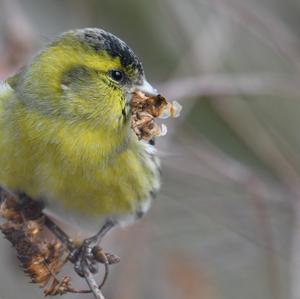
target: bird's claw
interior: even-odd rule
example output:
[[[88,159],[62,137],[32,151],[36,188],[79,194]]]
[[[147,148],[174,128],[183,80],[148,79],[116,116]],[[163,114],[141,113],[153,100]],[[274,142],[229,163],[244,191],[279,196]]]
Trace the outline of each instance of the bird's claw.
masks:
[[[74,268],[77,274],[82,277],[85,277],[86,271],[89,270],[92,274],[96,274],[99,270],[99,263],[105,265],[105,270],[104,275],[102,281],[99,285],[100,290],[108,278],[109,270],[109,265],[119,263],[120,259],[117,255],[110,253],[104,252],[102,248],[98,246],[94,246],[94,239],[86,239],[80,246],[76,248],[71,252],[69,256],[69,260],[74,264]]]
[[[84,240],[80,246],[75,248],[76,249],[71,250],[69,257],[70,262],[74,263],[74,268],[77,274],[82,277],[86,277],[88,271],[93,274],[98,273],[99,269],[99,263],[103,264],[105,269],[104,275],[102,281],[99,286],[100,290],[104,284],[108,276],[109,272],[109,265],[115,264],[119,262],[120,258],[115,255],[110,253],[104,252],[102,248],[98,246],[98,245],[106,233],[117,224],[113,219],[109,218],[98,233],[92,237]]]
[[[85,239],[87,240],[84,240],[80,247],[79,247],[75,249],[70,253],[69,260],[74,264],[74,268],[76,272],[79,276],[84,277],[84,274],[87,268],[90,272],[94,274],[98,273],[99,269],[98,264],[99,263],[95,258],[93,252],[93,247],[89,239]]]

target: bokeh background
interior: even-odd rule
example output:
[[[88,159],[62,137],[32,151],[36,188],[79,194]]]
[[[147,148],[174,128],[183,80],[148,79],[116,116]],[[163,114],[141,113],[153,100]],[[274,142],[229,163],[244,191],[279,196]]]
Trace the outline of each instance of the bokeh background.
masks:
[[[111,275],[103,290],[107,299],[170,299],[300,299],[300,105],[299,98],[300,76],[300,2],[296,0],[127,0],[19,0],[0,0],[0,79],[4,79],[26,63],[34,53],[60,32],[81,27],[101,27],[121,37],[134,49],[143,62],[148,79],[169,99],[177,100],[184,106],[181,119],[168,120],[168,136],[157,140],[163,168],[163,184],[161,192],[148,215],[133,227],[113,232],[105,241],[105,248],[119,255],[123,261],[112,268]],[[19,268],[12,248],[5,239],[0,239],[0,299],[43,298],[42,291],[32,284]],[[64,298],[93,298],[89,295],[69,295]],[[79,278],[75,278],[75,285],[84,286]]]

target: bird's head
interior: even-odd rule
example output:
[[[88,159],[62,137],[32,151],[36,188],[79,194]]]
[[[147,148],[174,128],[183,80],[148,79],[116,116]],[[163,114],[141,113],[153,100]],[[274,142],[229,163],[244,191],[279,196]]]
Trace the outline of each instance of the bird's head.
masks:
[[[131,49],[121,40],[112,34],[100,29],[94,29],[87,28],[67,32],[58,37],[55,41],[51,43],[33,59],[32,63],[27,66],[19,73],[7,81],[15,91],[20,94],[20,98],[28,108],[52,116],[63,118],[72,122],[85,122],[95,127],[100,126],[110,128],[119,128],[128,122],[130,118],[130,101],[133,92],[139,90],[151,95],[156,94],[156,90],[148,83],[145,77],[141,62]]]

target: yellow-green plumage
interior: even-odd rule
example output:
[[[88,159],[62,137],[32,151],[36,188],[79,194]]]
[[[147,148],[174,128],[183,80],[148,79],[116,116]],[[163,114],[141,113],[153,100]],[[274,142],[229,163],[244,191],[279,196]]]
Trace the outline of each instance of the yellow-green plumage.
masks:
[[[104,48],[96,51],[80,38],[85,31],[80,31],[78,39],[76,31],[68,33],[49,46],[35,58],[31,64],[8,82],[13,88],[0,96],[0,185],[15,192],[23,192],[35,199],[40,199],[51,205],[61,207],[70,213],[96,218],[101,216],[134,213],[141,208],[142,204],[159,185],[158,163],[155,155],[146,149],[150,146],[139,141],[130,128],[130,113],[129,98],[134,86],[138,86],[143,78],[143,73],[130,63],[126,65],[121,57]],[[108,75],[113,69],[122,70],[129,81],[121,85],[113,81]]]

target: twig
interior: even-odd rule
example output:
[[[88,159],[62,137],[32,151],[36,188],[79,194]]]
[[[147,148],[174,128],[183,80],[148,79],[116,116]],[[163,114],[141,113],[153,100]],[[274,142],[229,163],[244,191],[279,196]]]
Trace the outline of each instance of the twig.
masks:
[[[264,249],[265,257],[267,264],[268,277],[271,294],[273,299],[277,299],[281,298],[280,293],[281,295],[280,282],[280,270],[277,259],[273,238],[273,233],[271,224],[269,219],[268,212],[268,208],[266,200],[262,196],[261,188],[265,188],[261,182],[257,178],[253,177],[253,180],[248,182],[245,186],[248,190],[250,197],[255,209],[257,220],[258,218],[258,232],[261,236],[265,244]]]
[[[247,145],[255,152],[257,156],[267,164],[269,168],[273,170],[281,181],[287,186],[293,197],[293,203],[295,222],[293,237],[292,250],[291,248],[293,277],[292,284],[292,298],[299,298],[299,264],[299,223],[300,215],[299,211],[300,187],[300,176],[294,162],[287,157],[278,146],[279,141],[275,134],[270,134],[266,127],[262,125],[248,108],[247,106],[244,107],[240,106],[244,103],[239,102],[240,107],[235,104],[234,108],[227,103],[226,107],[224,106],[221,100],[217,103],[215,103],[215,108],[224,119]],[[259,139],[257,134],[253,134],[247,129],[250,127],[252,132],[259,132]],[[243,119],[240,119],[240,115],[243,115]]]
[[[46,215],[44,215],[44,223],[47,228],[64,244],[65,244],[70,252],[75,249],[74,243],[64,231],[57,226],[55,222],[53,222],[51,218],[50,218]]]
[[[278,190],[287,192],[289,190],[280,190],[279,186],[275,186],[277,190],[272,190],[273,186],[269,182],[265,181],[263,176],[256,173],[255,170],[248,167],[242,163],[235,160],[223,153],[218,149],[209,144],[200,143],[200,146],[195,146],[195,142],[191,148],[185,137],[185,145],[192,151],[195,156],[205,162],[209,166],[228,179],[241,186],[249,194],[255,210],[257,219],[259,220],[259,230],[256,231],[261,237],[264,242],[264,249],[267,267],[269,281],[272,298],[276,299],[280,297],[280,269],[277,260],[277,256],[275,245],[273,241],[273,234],[271,224],[268,217],[267,206],[266,200],[269,198],[273,198],[274,192],[277,196]]]
[[[258,38],[273,49],[274,48],[284,57],[288,60],[298,73],[300,72],[299,55],[299,39],[296,34],[277,17],[265,9],[261,6],[254,6],[246,2],[227,0],[228,1],[218,0],[214,0],[214,8],[223,13],[229,13],[232,18],[251,32]]]
[[[95,298],[98,299],[105,299],[105,298],[98,286],[93,275],[92,274],[89,270],[87,265],[85,265],[84,268],[84,273],[85,279],[89,287],[94,295]]]
[[[290,97],[298,98],[299,94],[299,80],[294,77],[265,73],[255,73],[251,74],[227,74],[205,75],[202,76],[171,80],[159,86],[159,89],[168,97],[174,100],[183,99],[194,97],[207,96],[220,96],[224,97],[228,96],[245,95],[249,95],[253,96],[264,95]]]
[[[300,177],[295,167],[281,151],[275,139],[274,138],[256,117],[253,112],[249,109],[245,102],[240,101],[230,102],[226,102],[226,106],[221,99],[216,99],[211,102],[215,110],[222,118],[234,131],[247,146],[263,161],[270,167],[278,177],[290,190],[294,194],[296,198],[300,198]]]

